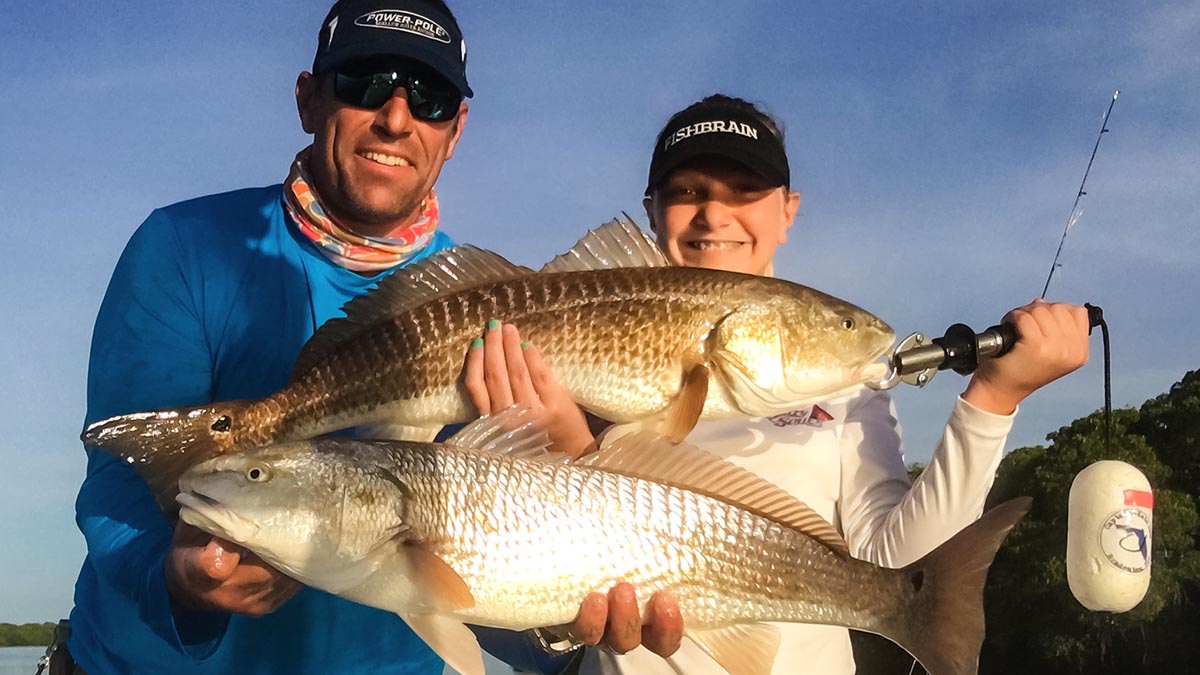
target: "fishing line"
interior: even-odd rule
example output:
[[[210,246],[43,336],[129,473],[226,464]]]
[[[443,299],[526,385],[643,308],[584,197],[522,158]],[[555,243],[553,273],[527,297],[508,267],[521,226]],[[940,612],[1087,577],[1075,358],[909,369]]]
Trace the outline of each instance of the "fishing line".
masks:
[[[1084,304],[1089,313],[1089,318],[1092,325],[1097,325],[1101,328],[1103,348],[1104,366],[1104,388],[1105,392],[1104,407],[1105,441],[1106,452],[1111,453],[1112,408],[1111,403],[1111,366],[1109,332],[1107,325],[1103,317],[1103,310],[1099,307],[1086,303]]]

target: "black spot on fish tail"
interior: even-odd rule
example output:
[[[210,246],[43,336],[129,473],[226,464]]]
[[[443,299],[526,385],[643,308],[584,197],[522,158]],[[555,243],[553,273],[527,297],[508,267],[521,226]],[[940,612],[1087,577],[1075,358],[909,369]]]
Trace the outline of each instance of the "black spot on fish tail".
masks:
[[[882,633],[902,646],[920,662],[931,675],[977,675],[980,649],[984,638],[983,592],[988,569],[1007,534],[1028,511],[1032,502],[1030,498],[1017,498],[995,507],[925,557],[903,569],[905,581],[913,593],[909,604]]]
[[[920,570],[916,570],[909,578],[909,581],[914,593],[919,593],[924,583],[924,572]]]

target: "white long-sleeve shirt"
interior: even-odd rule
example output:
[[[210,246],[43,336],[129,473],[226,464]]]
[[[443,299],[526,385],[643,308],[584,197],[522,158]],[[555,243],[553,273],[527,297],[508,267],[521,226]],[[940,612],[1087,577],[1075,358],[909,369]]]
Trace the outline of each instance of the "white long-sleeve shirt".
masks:
[[[1004,417],[983,411],[958,398],[928,467],[911,486],[901,450],[899,425],[889,395],[863,388],[859,393],[785,414],[749,420],[701,422],[686,441],[766,478],[813,508],[842,532],[854,557],[889,567],[902,567],[922,557],[979,517],[993,481],[1015,413]],[[847,628],[779,622],[782,640],[771,672],[776,675],[847,674],[856,672]],[[673,656],[666,660],[641,647],[623,656],[590,648],[580,672],[586,675],[727,675],[725,671],[688,639]]]
[[[776,416],[747,420],[700,422],[687,438],[687,442],[740,466],[772,482],[804,502],[840,530],[855,557],[888,567],[902,567],[922,557],[979,517],[1002,456],[1004,444],[1016,413],[1006,416],[987,413],[958,398],[928,466],[917,480],[910,484],[901,448],[899,425],[889,395],[864,388],[855,394]],[[847,628],[791,623],[778,623],[782,638],[772,671],[773,675],[838,675],[856,672]],[[641,647],[623,656],[589,648],[581,668],[582,675],[728,675],[725,671],[687,638],[674,655],[666,660]],[[487,675],[509,675],[513,669],[487,658]]]

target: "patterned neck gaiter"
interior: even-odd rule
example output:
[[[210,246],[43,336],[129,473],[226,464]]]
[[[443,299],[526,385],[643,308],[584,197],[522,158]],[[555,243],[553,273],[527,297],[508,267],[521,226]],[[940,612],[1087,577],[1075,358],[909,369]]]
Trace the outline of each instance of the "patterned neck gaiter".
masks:
[[[289,214],[301,233],[315,245],[329,260],[342,267],[357,272],[376,272],[400,265],[418,254],[431,240],[437,228],[439,208],[436,194],[432,189],[421,205],[422,214],[416,223],[396,230],[383,237],[370,237],[354,233],[341,227],[330,218],[311,184],[304,166],[312,147],[303,149],[296,157],[284,186],[285,202]]]

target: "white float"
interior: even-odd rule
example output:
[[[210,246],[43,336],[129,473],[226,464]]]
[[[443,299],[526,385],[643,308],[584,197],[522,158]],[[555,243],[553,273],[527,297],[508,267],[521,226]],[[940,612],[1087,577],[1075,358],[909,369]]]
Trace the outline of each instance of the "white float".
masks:
[[[1136,606],[1144,597],[1150,582],[1153,498],[1150,484],[1141,471],[1125,462],[1104,460],[1093,463],[1076,475],[1070,490],[1066,561],[1068,584],[1073,595],[1083,606],[1093,611],[1124,612]]]

